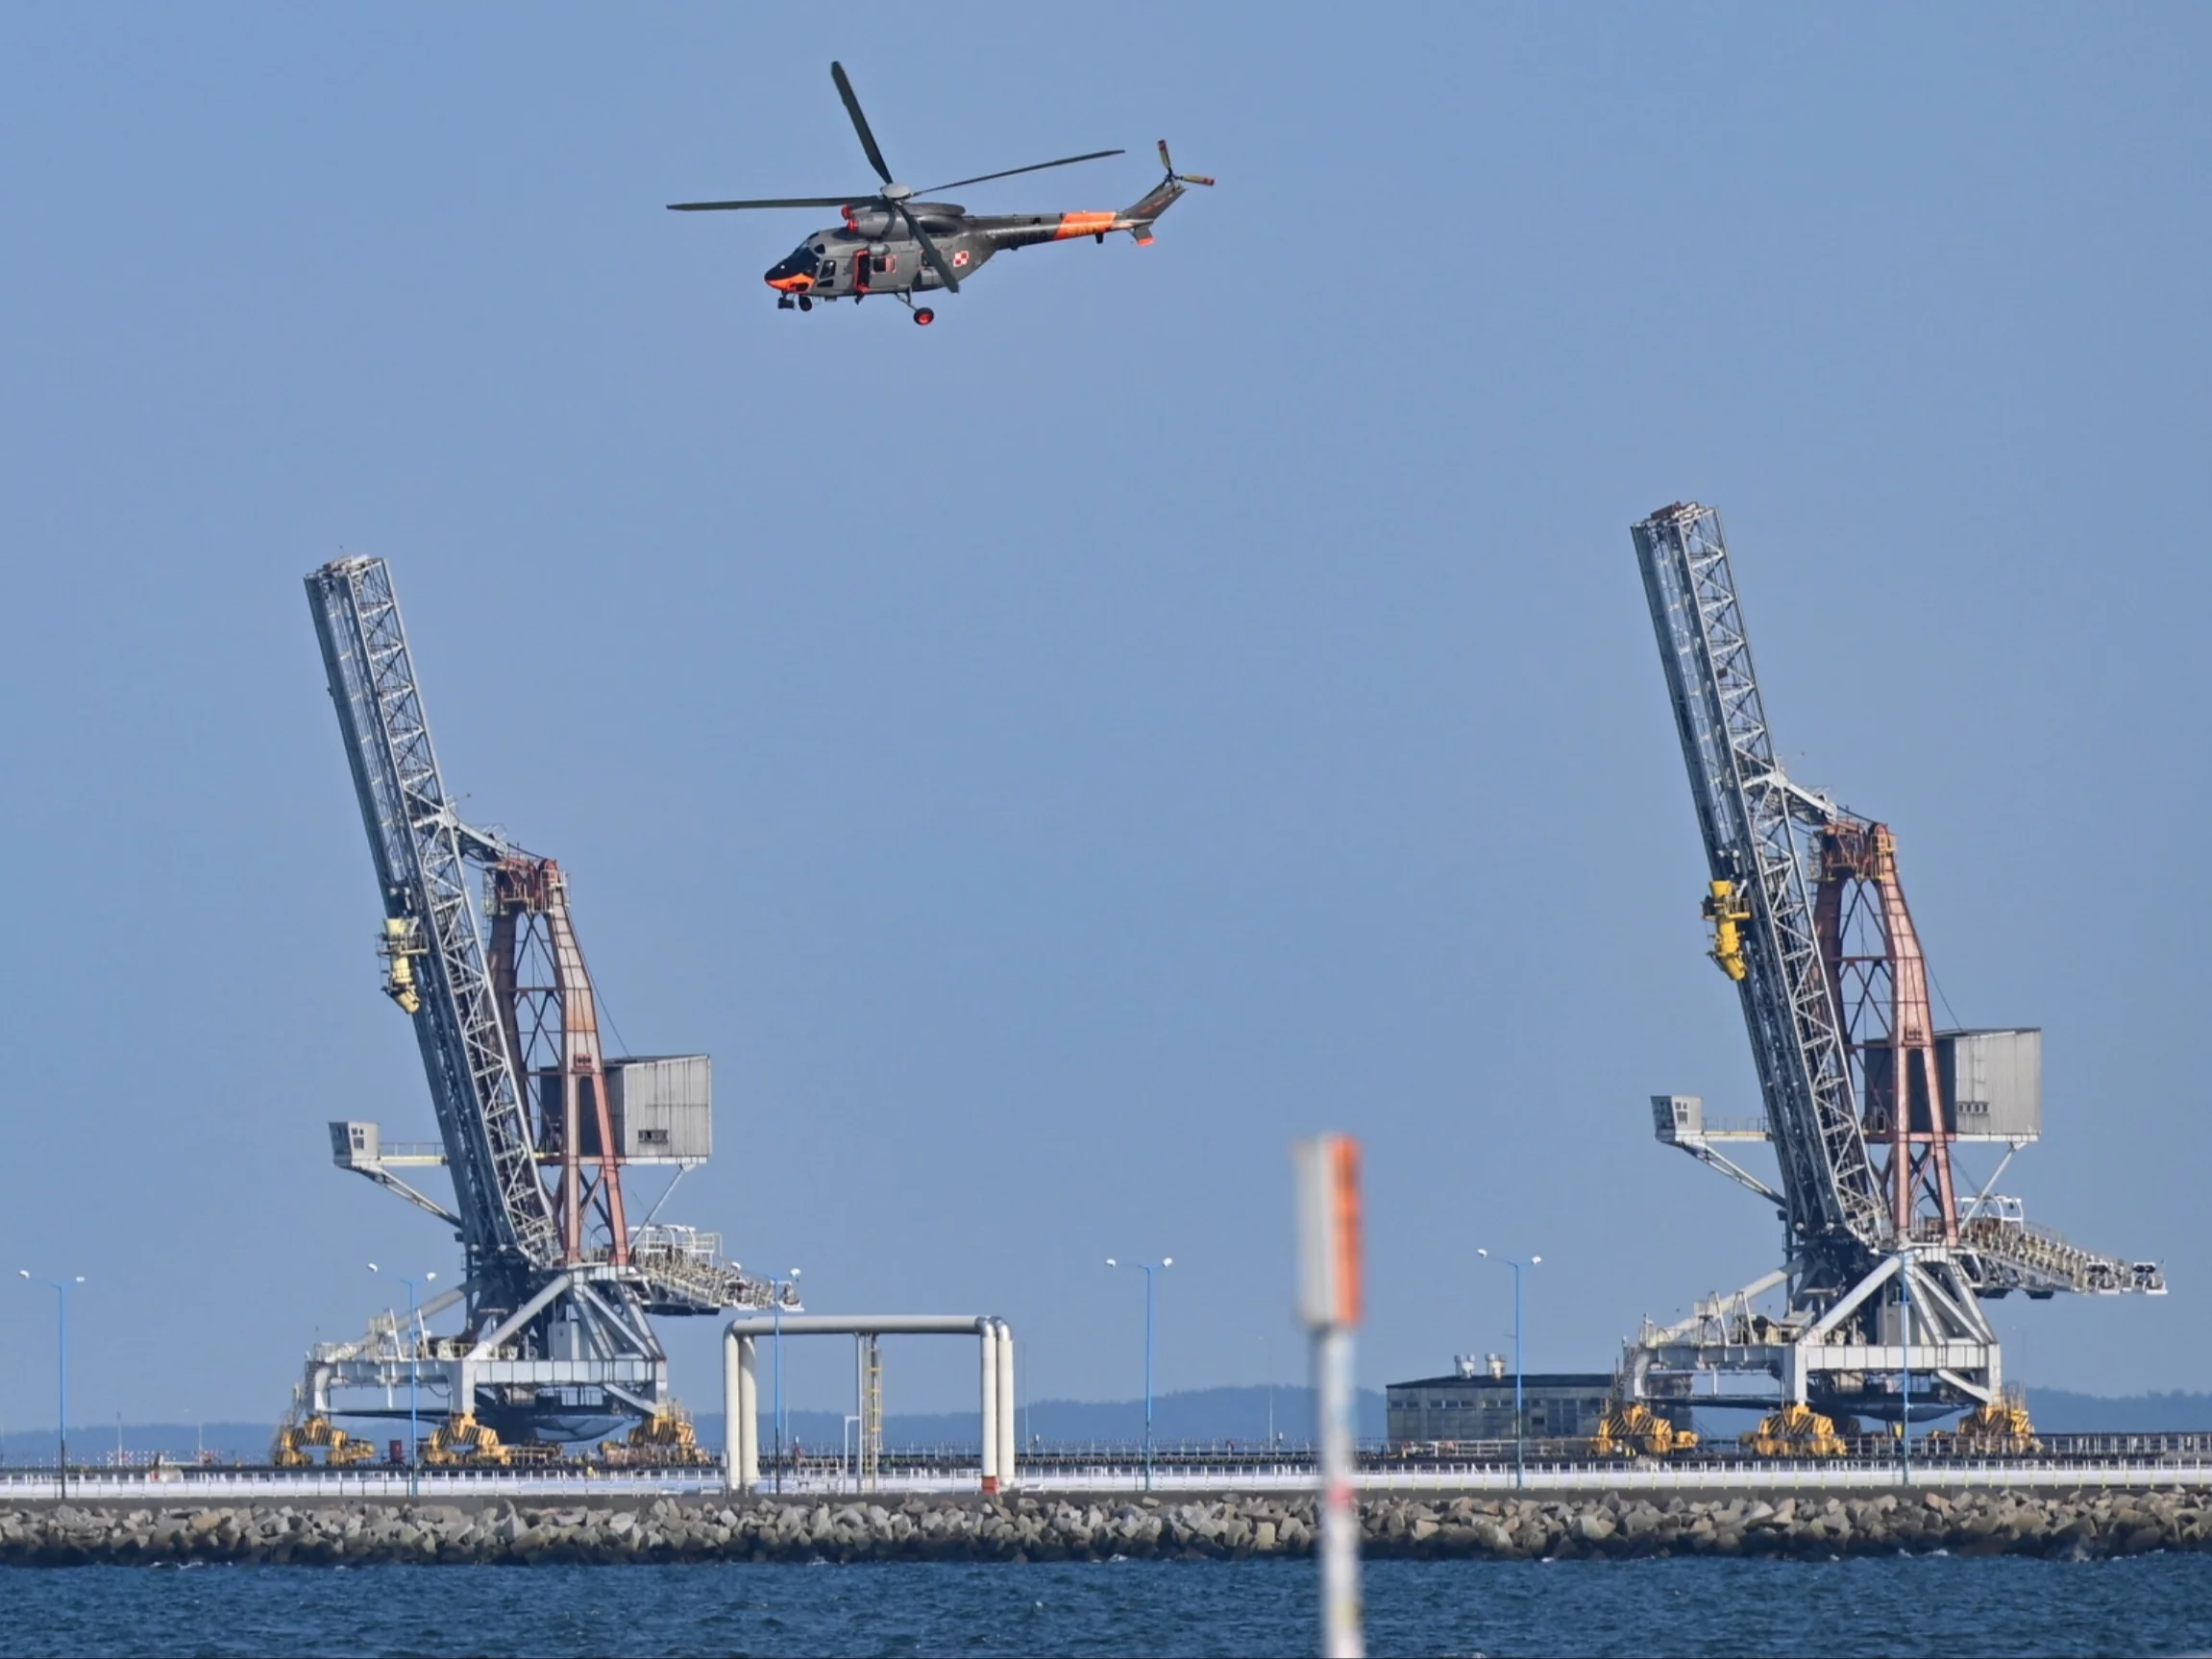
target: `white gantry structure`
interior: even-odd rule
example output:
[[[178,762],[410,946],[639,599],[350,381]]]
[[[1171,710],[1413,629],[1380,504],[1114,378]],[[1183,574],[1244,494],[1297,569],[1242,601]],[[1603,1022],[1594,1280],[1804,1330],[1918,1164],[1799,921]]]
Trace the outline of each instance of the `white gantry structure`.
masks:
[[[747,1313],[730,1320],[725,1333],[724,1384],[726,1483],[732,1492],[749,1492],[761,1481],[759,1339],[845,1334],[856,1338],[856,1416],[860,1431],[856,1472],[863,1488],[874,1485],[880,1464],[883,1421],[879,1338],[888,1335],[943,1335],[976,1338],[979,1348],[980,1482],[982,1492],[1003,1491],[1014,1484],[1016,1468],[1014,1338],[1008,1322],[994,1316],[963,1314],[850,1315]]]

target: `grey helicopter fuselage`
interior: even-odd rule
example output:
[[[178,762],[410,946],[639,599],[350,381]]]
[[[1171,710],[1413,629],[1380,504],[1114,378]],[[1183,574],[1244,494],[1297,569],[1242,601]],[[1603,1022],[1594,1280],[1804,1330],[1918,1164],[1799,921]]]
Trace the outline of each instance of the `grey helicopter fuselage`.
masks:
[[[1009,249],[1093,234],[1101,244],[1109,231],[1126,231],[1142,245],[1152,241],[1152,223],[1192,184],[1212,184],[1210,177],[1176,173],[1165,139],[1157,144],[1166,178],[1136,204],[1118,212],[972,216],[955,203],[918,199],[924,195],[1123,155],[1124,150],[1100,150],[916,188],[895,180],[841,62],[831,62],[831,77],[863,150],[882,187],[873,193],[846,198],[833,195],[669,203],[670,210],[683,212],[839,207],[845,223],[815,232],[764,275],[781,309],[812,310],[816,302],[888,293],[906,305],[916,324],[930,324],[935,310],[913,303],[917,293],[960,292],[964,280],[996,254]]]
[[[815,232],[765,274],[765,282],[778,293],[780,306],[877,294],[907,295],[942,290],[946,284],[897,213],[866,205],[847,207],[843,225]],[[1180,182],[1168,179],[1126,210],[971,216],[956,203],[912,202],[907,207],[962,282],[998,252],[1089,235],[1102,243],[1109,232],[1127,232],[1142,245],[1152,241],[1152,222],[1184,192]]]

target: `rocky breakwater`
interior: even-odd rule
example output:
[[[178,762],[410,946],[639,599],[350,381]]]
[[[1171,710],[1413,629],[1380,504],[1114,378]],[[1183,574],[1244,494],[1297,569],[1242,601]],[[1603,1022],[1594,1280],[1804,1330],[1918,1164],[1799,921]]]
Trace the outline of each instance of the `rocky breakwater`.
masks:
[[[1213,1559],[1307,1555],[1314,1546],[1314,1506],[1308,1496],[1096,1501],[1013,1495],[1005,1498],[875,1501],[659,1500],[651,1502],[547,1505],[493,1500],[463,1507],[428,1502],[346,1502],[156,1507],[41,1505],[0,1512],[0,1565],[235,1562],[322,1564],[371,1562],[496,1564],[719,1561],[1039,1561],[1125,1558]],[[1618,1494],[1569,1501],[1374,1498],[1362,1509],[1366,1550],[1370,1555],[1436,1559],[1615,1559],[1668,1555],[1814,1558],[1905,1551],[2098,1557],[2179,1549],[2212,1551],[2212,1505],[2198,1492],[2090,1492],[2071,1494],[1883,1494],[1851,1498],[1642,1498]]]

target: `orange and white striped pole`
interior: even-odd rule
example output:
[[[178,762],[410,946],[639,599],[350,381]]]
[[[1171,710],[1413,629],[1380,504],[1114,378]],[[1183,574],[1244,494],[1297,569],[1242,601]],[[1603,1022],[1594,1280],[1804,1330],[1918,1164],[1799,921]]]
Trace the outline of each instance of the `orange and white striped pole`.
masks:
[[[1298,1255],[1298,1314],[1311,1334],[1317,1416],[1320,1501],[1318,1550],[1321,1608],[1321,1651],[1326,1659],[1361,1659],[1364,1652],[1360,1583],[1360,1520],[1354,1481],[1354,1370],[1352,1330],[1361,1312],[1361,1235],[1357,1143],[1346,1135],[1327,1134],[1295,1143],[1292,1149]]]

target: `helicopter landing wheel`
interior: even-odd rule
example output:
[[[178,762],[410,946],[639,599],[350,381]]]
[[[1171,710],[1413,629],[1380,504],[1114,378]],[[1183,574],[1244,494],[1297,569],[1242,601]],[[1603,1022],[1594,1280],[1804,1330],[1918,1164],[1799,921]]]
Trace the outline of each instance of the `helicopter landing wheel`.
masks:
[[[913,315],[913,321],[919,326],[927,326],[934,322],[935,318],[934,310],[928,307],[921,307],[914,310]]]
[[[813,302],[810,298],[802,296],[797,302],[799,307],[802,312],[809,311],[813,308]]]

